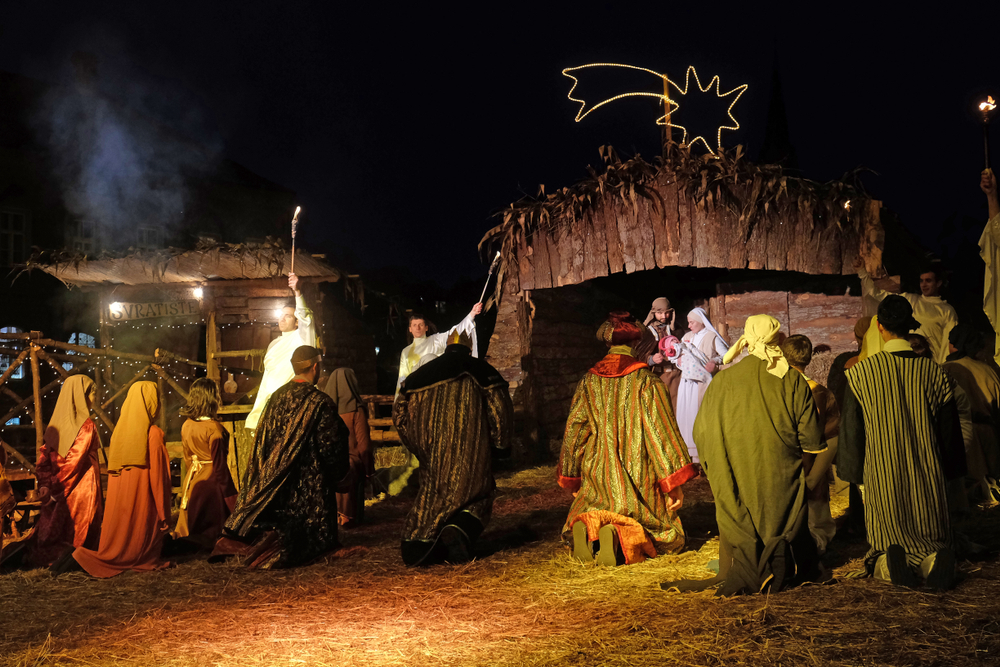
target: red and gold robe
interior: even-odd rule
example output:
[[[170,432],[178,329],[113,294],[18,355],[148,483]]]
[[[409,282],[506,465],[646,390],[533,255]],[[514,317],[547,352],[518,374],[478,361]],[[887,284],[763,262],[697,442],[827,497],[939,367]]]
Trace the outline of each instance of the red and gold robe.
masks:
[[[660,551],[677,552],[684,547],[684,531],[678,516],[667,508],[667,493],[698,475],[679,432],[666,386],[649,369],[647,365],[631,356],[631,350],[623,346],[612,348],[610,353],[589,371],[577,386],[566,428],[559,466],[559,485],[577,493],[562,532],[567,535],[580,514],[602,510],[638,522],[660,546]]]

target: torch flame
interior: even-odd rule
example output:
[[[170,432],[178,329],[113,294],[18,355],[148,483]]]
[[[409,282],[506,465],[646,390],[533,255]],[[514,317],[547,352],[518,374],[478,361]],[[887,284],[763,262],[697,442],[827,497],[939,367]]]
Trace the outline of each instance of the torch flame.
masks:
[[[989,95],[987,101],[983,102],[979,104],[979,110],[984,112],[988,112],[993,111],[996,107],[995,100]]]
[[[301,211],[301,207],[297,205],[293,218],[297,219]]]

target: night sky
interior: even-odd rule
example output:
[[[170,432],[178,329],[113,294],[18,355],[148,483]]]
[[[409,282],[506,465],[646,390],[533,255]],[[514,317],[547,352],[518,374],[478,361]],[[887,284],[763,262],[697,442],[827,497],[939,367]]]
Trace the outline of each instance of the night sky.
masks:
[[[879,174],[866,177],[866,184],[928,248],[977,238],[987,210],[977,182],[983,164],[981,129],[974,107],[986,91],[1000,97],[995,16],[960,11],[952,4],[918,15],[833,3],[821,14],[801,3],[781,10],[727,9],[722,3],[697,11],[680,10],[677,3],[498,3],[441,8],[434,3],[412,4],[403,9],[377,3],[219,2],[6,3],[0,23],[0,68],[55,83],[71,79],[70,54],[81,49],[97,55],[101,89],[143,111],[157,115],[206,146],[297,192],[305,212],[299,240],[313,252],[325,252],[376,277],[380,267],[397,266],[445,284],[486,273],[475,249],[494,212],[544,183],[550,190],[580,180],[588,164],[599,166],[598,146],[611,143],[621,154],[658,155],[657,105],[647,100],[617,102],[575,124],[576,105],[565,98],[571,85],[561,69],[591,62],[619,62],[642,66],[680,78],[689,63],[706,79],[718,73],[724,90],[746,82],[750,88],[733,110],[743,129],[722,134],[726,146],[744,145],[752,158],[761,149],[775,63],[780,71],[790,134],[803,176],[826,181],[862,164]]]

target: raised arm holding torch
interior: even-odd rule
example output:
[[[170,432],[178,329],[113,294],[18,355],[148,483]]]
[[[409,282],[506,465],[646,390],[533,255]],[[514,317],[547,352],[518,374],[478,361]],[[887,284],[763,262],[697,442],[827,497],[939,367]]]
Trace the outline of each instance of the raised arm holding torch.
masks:
[[[299,215],[301,211],[301,207],[297,205],[291,223],[291,237],[292,241],[291,252],[291,265],[290,274],[294,274],[295,250],[295,244]]]

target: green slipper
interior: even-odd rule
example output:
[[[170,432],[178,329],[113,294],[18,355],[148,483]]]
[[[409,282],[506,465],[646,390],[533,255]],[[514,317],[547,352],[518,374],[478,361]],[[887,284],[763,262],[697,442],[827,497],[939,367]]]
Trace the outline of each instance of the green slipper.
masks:
[[[572,526],[573,542],[573,556],[578,560],[584,563],[591,563],[594,561],[593,546],[588,540],[587,529],[583,521],[578,521]]]

